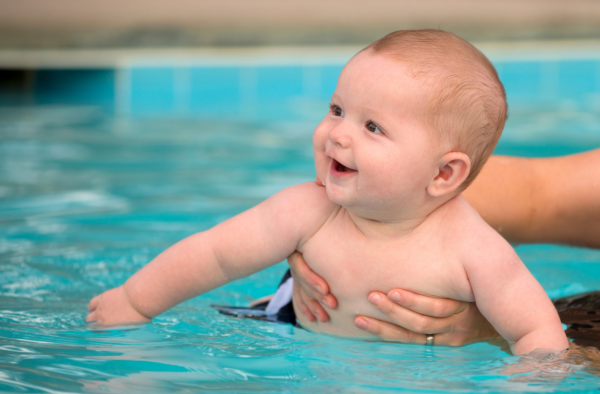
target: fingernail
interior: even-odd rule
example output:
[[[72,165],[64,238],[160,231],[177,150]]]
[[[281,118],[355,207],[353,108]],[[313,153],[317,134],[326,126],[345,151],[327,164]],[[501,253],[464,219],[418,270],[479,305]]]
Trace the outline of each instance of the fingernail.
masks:
[[[401,302],[402,299],[400,293],[395,291],[388,294],[388,297],[392,300],[397,303]]]
[[[320,303],[325,306],[330,307],[326,298],[325,297],[321,297],[323,298],[320,298]]]
[[[369,301],[373,304],[377,306],[380,304],[381,300],[380,294],[374,293],[369,296]]]
[[[325,295],[324,292],[323,288],[319,285],[315,286],[316,289],[320,294]]]
[[[362,329],[366,330],[367,328],[367,322],[365,319],[361,318],[357,318],[355,321],[356,326]]]

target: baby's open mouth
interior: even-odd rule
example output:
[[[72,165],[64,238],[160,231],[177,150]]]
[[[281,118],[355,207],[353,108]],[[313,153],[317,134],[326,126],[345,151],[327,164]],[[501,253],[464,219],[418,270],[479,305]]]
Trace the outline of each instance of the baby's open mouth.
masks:
[[[331,168],[333,171],[331,172],[338,173],[345,173],[356,172],[356,170],[347,167],[340,163],[334,159],[332,159],[332,163]]]

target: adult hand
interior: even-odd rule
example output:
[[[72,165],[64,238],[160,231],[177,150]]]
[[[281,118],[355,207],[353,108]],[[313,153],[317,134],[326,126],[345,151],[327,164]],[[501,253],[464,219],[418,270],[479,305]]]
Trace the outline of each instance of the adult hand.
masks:
[[[328,314],[321,304],[325,305],[331,309],[337,308],[337,300],[329,291],[329,287],[326,281],[310,269],[303,258],[301,253],[295,252],[288,257],[288,261],[291,273],[294,279],[293,294],[297,304],[306,318],[313,323],[317,319],[322,322],[326,322],[330,319]]]
[[[369,301],[386,315],[394,324],[366,316],[356,316],[355,323],[358,327],[375,335],[384,340],[424,344],[426,340],[426,334],[435,334],[434,341],[435,345],[460,346],[475,342],[490,340],[500,338],[499,334],[481,314],[474,303],[423,296],[406,290],[394,289],[387,294],[379,292],[369,293]],[[294,297],[304,316],[311,321],[319,320],[325,322],[330,319],[322,304],[333,310],[337,307],[337,300],[330,292],[326,281],[309,268],[301,254],[297,252],[288,258],[294,282]]]
[[[294,279],[293,292],[294,297],[303,314],[313,323],[317,319],[322,322],[327,322],[329,319],[329,315],[319,302],[327,306],[331,309],[337,308],[337,299],[329,292],[329,288],[327,282],[312,271],[308,266],[303,258],[301,253],[295,252],[288,257],[288,261],[291,273]],[[316,184],[323,187],[325,186],[318,176],[316,178]]]
[[[492,340],[502,338],[479,311],[475,303],[423,296],[406,290],[394,289],[387,294],[379,292],[373,292],[369,294],[369,301],[389,318],[393,323],[376,319],[366,316],[357,316],[354,321],[358,327],[375,335],[385,340],[407,343],[425,344],[427,334],[434,334],[434,345],[461,346],[476,342]]]

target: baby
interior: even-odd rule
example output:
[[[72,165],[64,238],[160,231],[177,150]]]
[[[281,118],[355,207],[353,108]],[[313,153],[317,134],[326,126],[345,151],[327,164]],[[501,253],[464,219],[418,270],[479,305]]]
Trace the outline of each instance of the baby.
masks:
[[[298,312],[299,324],[315,332],[344,336],[369,338],[353,324],[357,314],[387,319],[366,300],[369,293],[375,289],[385,292],[398,287],[425,295],[473,302],[510,345],[514,354],[524,354],[538,348],[560,351],[570,347],[556,311],[545,292],[504,239],[488,226],[460,194],[475,178],[498,141],[508,112],[504,90],[493,66],[481,52],[453,34],[435,30],[394,32],[370,45],[354,57],[342,70],[328,113],[315,130],[313,140],[317,175],[325,187],[310,182],[287,188],[253,208],[203,232],[191,236],[168,248],[121,286],[91,299],[87,321],[107,325],[144,322],[181,302],[282,261],[295,251],[301,252],[311,269],[327,280],[339,303],[327,322],[311,322]]]

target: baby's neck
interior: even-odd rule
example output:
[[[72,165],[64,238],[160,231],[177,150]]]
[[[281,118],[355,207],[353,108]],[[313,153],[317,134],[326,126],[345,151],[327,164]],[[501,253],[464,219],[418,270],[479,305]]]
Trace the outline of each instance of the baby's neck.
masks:
[[[405,220],[384,222],[366,218],[357,215],[348,210],[349,215],[359,231],[369,238],[378,239],[402,238],[409,236],[425,221],[427,217],[417,217]]]
[[[361,233],[370,238],[383,240],[392,238],[396,239],[408,237],[420,228],[423,223],[429,218],[432,213],[457,196],[457,194],[443,199],[437,199],[425,205],[419,209],[415,208],[405,211],[404,215],[398,212],[384,212],[377,215],[366,215],[361,212],[357,212],[350,208],[346,208],[349,216]],[[385,217],[384,221],[379,218]]]

